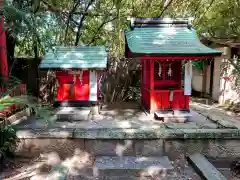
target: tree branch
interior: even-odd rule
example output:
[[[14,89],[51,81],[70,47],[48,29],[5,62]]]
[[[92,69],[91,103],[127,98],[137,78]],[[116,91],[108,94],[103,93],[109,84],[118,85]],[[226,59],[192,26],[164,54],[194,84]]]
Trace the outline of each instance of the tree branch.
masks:
[[[79,42],[81,35],[81,29],[83,25],[83,23],[86,17],[85,13],[88,11],[89,7],[93,4],[95,0],[90,0],[86,7],[84,11],[84,13],[81,18],[80,22],[78,26],[78,30],[76,36],[75,46],[77,46]]]
[[[70,12],[68,16],[66,29],[65,32],[64,42],[66,42],[67,38],[68,31],[69,27],[70,19],[74,20],[72,18],[72,13],[75,11],[79,4],[79,1],[77,0],[75,3],[75,4]]]
[[[157,17],[162,17],[163,13],[166,11],[173,1],[174,0],[168,0],[168,2],[165,6],[164,4],[164,7],[159,16]]]
[[[198,25],[199,21],[200,23],[201,18],[205,16],[205,15],[209,10],[215,1],[216,0],[212,0],[207,9],[199,18],[196,24]]]
[[[50,4],[49,2],[42,0],[41,2],[46,6],[48,7],[46,9],[42,8],[40,8],[40,10],[54,12],[56,12],[63,13],[68,11],[62,9],[58,9]]]
[[[116,19],[118,17],[115,17],[107,21],[105,21],[100,25],[96,31],[95,33],[94,31],[94,35],[90,42],[87,44],[89,45],[95,42],[96,37],[97,37],[99,32],[103,27],[104,25]]]

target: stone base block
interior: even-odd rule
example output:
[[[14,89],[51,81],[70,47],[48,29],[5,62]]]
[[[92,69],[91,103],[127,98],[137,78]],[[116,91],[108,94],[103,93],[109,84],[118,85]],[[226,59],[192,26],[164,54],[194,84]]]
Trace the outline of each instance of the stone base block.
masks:
[[[163,173],[165,173],[166,174],[174,169],[169,160],[167,156],[157,157],[145,157],[125,156],[121,157],[115,156],[116,157],[105,156],[101,156],[96,158],[94,169],[94,175],[97,176],[114,176],[118,175],[120,176],[125,175],[139,177],[153,177],[158,176]]]

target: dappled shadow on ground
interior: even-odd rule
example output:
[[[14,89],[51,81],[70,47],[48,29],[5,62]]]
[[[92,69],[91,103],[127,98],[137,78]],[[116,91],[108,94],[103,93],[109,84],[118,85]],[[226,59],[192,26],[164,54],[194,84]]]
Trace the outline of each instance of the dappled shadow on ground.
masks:
[[[116,103],[105,105],[99,115],[94,116],[89,119],[90,110],[81,110],[74,108],[70,111],[74,111],[74,117],[71,122],[66,118],[73,115],[65,114],[61,120],[57,120],[56,116],[49,118],[49,122],[46,123],[44,120],[34,117],[32,117],[19,123],[16,125],[18,129],[23,129],[31,131],[40,130],[47,132],[48,130],[51,131],[55,130],[57,134],[57,130],[66,131],[68,132],[80,129],[90,130],[97,129],[127,129],[125,130],[134,129],[142,130],[140,129],[159,128],[163,128],[165,123],[164,121],[155,120],[153,114],[148,114],[142,109],[140,105],[135,102],[120,102]],[[184,124],[188,124],[192,125],[195,124],[197,128],[201,128],[205,127],[204,124],[210,124],[212,123],[205,118],[193,111],[191,111],[192,117]],[[211,128],[214,126],[212,124]],[[69,108],[65,110],[69,110]],[[31,133],[34,134],[34,132]]]
[[[91,176],[86,173],[83,172],[87,170],[87,169],[91,167],[92,161],[88,153],[80,151],[79,149],[75,149],[75,150],[74,154],[70,157],[66,158],[62,160],[57,152],[44,153],[34,160],[33,161],[34,157],[30,159],[25,157],[25,162],[20,162],[22,161],[18,158],[15,160],[23,166],[20,168],[9,169],[5,170],[5,173],[10,174],[5,177],[3,177],[3,179],[8,180],[21,180],[26,179],[31,177],[31,180],[44,180],[47,178],[50,180],[56,180],[55,176],[62,171],[58,170],[56,173],[51,173],[49,172],[55,168],[59,168],[60,170],[60,166],[69,170],[68,174],[77,175],[81,173],[85,174],[87,176]],[[24,157],[22,157],[23,161]],[[29,162],[26,161],[27,159]]]
[[[147,120],[150,119],[150,118],[146,112],[144,112],[140,104],[139,104],[135,102],[118,102],[116,103],[108,104],[104,106],[102,111],[101,112],[102,115],[107,117],[114,118],[118,118],[124,120],[129,119],[129,120],[133,119],[140,118]],[[152,117],[151,118],[152,120]]]
[[[58,173],[61,174],[61,171],[66,172],[65,168],[69,169],[68,174],[68,179],[87,180],[97,179],[94,175],[94,165],[95,159],[101,155],[116,156],[120,157],[125,156],[142,156],[146,157],[153,156],[153,157],[168,156],[174,168],[173,173],[167,173],[165,172],[150,166],[131,177],[125,176],[125,180],[138,179],[151,179],[154,177],[162,180],[167,179],[186,179],[191,178],[195,180],[201,179],[199,177],[194,171],[190,165],[186,162],[186,157],[194,153],[201,153],[208,157],[217,158],[221,157],[230,158],[240,157],[239,141],[235,140],[211,140],[207,141],[201,140],[164,140],[160,139],[156,140],[125,140],[121,141],[115,140],[82,140],[76,139],[72,140],[68,139],[35,139],[32,143],[31,140],[25,140],[24,144],[18,148],[18,156],[14,160],[14,165],[18,164],[18,167],[9,168],[4,170],[5,172],[10,174],[6,177],[2,177],[2,179],[11,180],[22,180],[26,179],[37,180],[45,179],[53,168],[57,168],[59,169]],[[109,180],[113,180],[118,178],[110,177],[106,175]],[[153,177],[144,177],[146,173]],[[49,180],[55,180],[51,175]],[[31,143],[36,145],[30,145]]]
[[[63,152],[68,148],[64,146],[60,147],[65,143],[59,143],[59,146],[54,148],[59,150],[55,151],[51,151],[55,149],[49,145],[45,147],[37,152],[37,150],[33,150],[26,154],[26,152],[20,150],[18,154],[21,155],[13,159],[17,165],[22,167],[10,167],[4,170],[5,171],[1,177],[1,179],[10,180],[23,180],[27,179],[36,180],[59,180],[55,178],[60,176],[62,172],[67,173],[68,179],[79,179],[83,180],[97,179],[96,174],[93,168],[95,159],[98,155],[92,152],[88,152],[80,148],[75,148],[72,146],[69,152]],[[136,175],[133,179],[151,179],[151,177],[156,176],[164,178],[166,175],[166,171],[160,171],[155,167],[148,167]],[[128,140],[123,144],[117,143],[114,150],[117,156],[122,157],[127,148],[132,145],[132,141]],[[58,169],[58,171],[53,173],[51,171],[54,169]],[[79,142],[75,141],[74,145],[78,146]],[[146,174],[149,178],[145,178]],[[69,143],[64,145],[69,146]]]
[[[236,111],[229,110],[228,106],[222,105],[220,105],[216,103],[211,104],[206,103],[202,103],[201,101],[196,100],[196,98],[192,98],[190,105],[190,107],[194,109],[197,112],[201,114],[208,114],[211,116],[222,117],[219,119],[223,119],[227,121],[232,121],[238,124],[240,121],[240,113],[236,113],[238,112]],[[203,101],[205,100],[207,99],[203,99]]]
[[[217,108],[221,110],[228,111],[229,113],[233,113],[240,114],[240,103],[228,103],[220,105],[221,104],[219,104],[215,101],[211,99],[207,98],[191,97],[191,101],[203,105],[214,108]]]

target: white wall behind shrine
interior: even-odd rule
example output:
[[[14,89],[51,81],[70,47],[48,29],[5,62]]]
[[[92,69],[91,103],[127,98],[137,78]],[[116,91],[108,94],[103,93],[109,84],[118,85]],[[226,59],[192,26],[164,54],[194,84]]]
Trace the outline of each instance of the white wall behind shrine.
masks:
[[[194,67],[193,68],[193,73],[192,82],[192,86],[193,90],[200,92],[202,92],[203,84],[202,85],[203,81],[203,72],[200,70]],[[206,93],[209,94],[210,86],[210,66],[205,67],[207,68],[206,71],[207,75],[206,79],[207,77],[206,82]]]
[[[201,71],[194,67],[192,68],[193,72],[192,81],[192,86],[193,90],[200,92],[202,92],[202,83],[203,77]]]
[[[235,103],[240,102],[240,95],[235,89],[235,81],[233,80],[227,81],[222,77],[224,77],[222,69],[222,66],[221,69],[221,75],[219,75],[219,82],[220,80],[219,87],[220,91],[218,99],[220,104],[224,104],[227,100],[228,101]],[[227,59],[231,58],[230,48],[228,48],[228,52],[226,56],[219,59],[216,58],[216,62],[219,62],[220,59],[221,65],[223,65],[224,61],[227,61]],[[228,75],[231,75],[232,71],[234,68],[231,64],[227,69]]]
[[[227,50],[227,54],[223,55],[219,57],[215,57],[214,62],[213,83],[212,95],[212,99],[217,101],[221,104],[223,104],[227,101],[238,102],[240,101],[240,97],[238,93],[234,90],[234,82],[229,81],[225,81],[222,75],[222,66],[225,58],[226,59],[227,59],[231,57],[231,52],[229,47]],[[202,71],[199,70],[195,68],[193,68],[192,86],[193,90],[200,92],[202,92],[202,87],[203,75]],[[208,66],[206,72],[207,76],[206,85],[206,90],[209,95],[210,85],[210,79],[211,75],[210,70],[210,66]],[[223,52],[227,49],[222,46],[223,47],[220,47],[214,48]],[[230,66],[229,71],[230,73],[233,68],[234,67]]]

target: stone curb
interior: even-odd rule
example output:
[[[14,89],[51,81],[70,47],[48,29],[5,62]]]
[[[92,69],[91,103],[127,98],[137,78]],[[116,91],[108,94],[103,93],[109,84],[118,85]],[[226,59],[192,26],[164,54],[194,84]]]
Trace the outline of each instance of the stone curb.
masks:
[[[203,155],[199,154],[194,154],[189,156],[188,155],[188,160],[193,166],[196,170],[204,179],[209,180],[228,180],[210,163]]]
[[[21,139],[22,137],[23,139],[26,138],[45,138],[73,138],[73,135],[74,129],[66,129],[62,128],[56,129],[58,128],[52,129],[24,129],[22,128],[16,131],[18,132],[16,133],[17,137]]]
[[[166,129],[162,128],[156,129],[144,129],[146,130],[140,129],[95,129],[91,130],[85,129],[64,129],[58,128],[60,129],[41,130],[37,129],[34,130],[24,129],[17,131],[18,138],[34,138],[57,138],[88,139],[240,139],[240,129]]]

